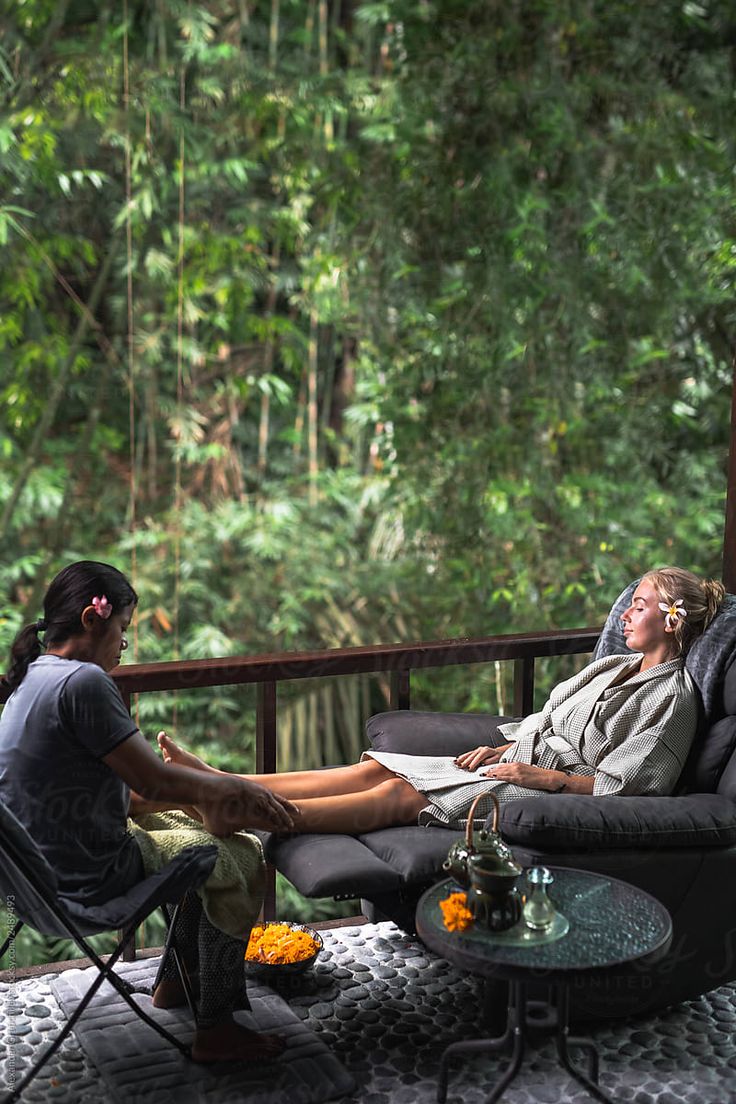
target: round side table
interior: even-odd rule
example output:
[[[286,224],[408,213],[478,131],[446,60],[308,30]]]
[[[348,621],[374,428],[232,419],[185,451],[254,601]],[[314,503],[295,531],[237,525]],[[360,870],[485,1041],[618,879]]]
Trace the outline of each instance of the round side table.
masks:
[[[443,1104],[446,1098],[449,1060],[456,1056],[511,1049],[511,1062],[489,1095],[487,1104],[497,1101],[521,1068],[529,1025],[527,987],[531,983],[550,985],[555,994],[555,1016],[539,1024],[550,1024],[555,1028],[557,1052],[561,1065],[601,1103],[613,1104],[598,1084],[598,1053],[592,1040],[569,1036],[569,987],[578,979],[589,979],[612,968],[655,959],[668,951],[672,936],[672,923],[667,909],[651,895],[623,881],[572,868],[550,867],[555,879],[549,894],[559,912],[569,920],[569,932],[557,940],[545,944],[514,946],[477,924],[464,932],[450,932],[445,928],[438,902],[459,888],[450,878],[429,889],[418,902],[416,917],[417,934],[430,949],[460,968],[484,978],[509,980],[509,993],[506,1030],[500,1037],[449,1044],[443,1055],[438,1086],[438,1101]],[[587,1054],[588,1075],[572,1062],[568,1049],[572,1044]]]

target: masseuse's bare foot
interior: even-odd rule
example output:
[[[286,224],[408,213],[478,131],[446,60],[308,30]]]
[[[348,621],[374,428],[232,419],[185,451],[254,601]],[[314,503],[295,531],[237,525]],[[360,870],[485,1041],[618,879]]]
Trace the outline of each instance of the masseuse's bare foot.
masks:
[[[222,1061],[270,1061],[278,1057],[285,1048],[285,1040],[279,1036],[254,1032],[233,1020],[229,1020],[221,1024],[208,1028],[200,1028],[196,1031],[192,1047],[192,1058],[195,1062],[206,1063]]]
[[[160,731],[157,736],[157,740],[164,762],[199,770],[216,773],[221,773],[206,763],[196,755],[182,748],[164,731]]]

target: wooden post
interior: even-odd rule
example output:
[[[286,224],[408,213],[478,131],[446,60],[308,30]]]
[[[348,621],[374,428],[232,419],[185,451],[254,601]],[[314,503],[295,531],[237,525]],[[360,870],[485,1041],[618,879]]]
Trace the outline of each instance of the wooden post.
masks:
[[[276,682],[260,682],[257,689],[256,726],[256,773],[276,773]]]
[[[725,523],[723,551],[723,565],[722,574],[724,585],[727,591],[732,594],[736,594],[736,356],[734,356],[731,410],[731,421]]]
[[[392,671],[390,677],[390,706],[391,710],[410,709],[410,670],[399,670],[397,671]]]
[[[525,657],[514,661],[514,716],[523,717],[533,712],[535,665],[533,657]]]
[[[277,699],[275,682],[262,682],[257,685],[256,723],[256,772],[271,774],[276,772],[276,760],[277,740],[276,731]],[[276,914],[276,886],[275,869],[271,864],[267,864],[262,915],[264,920],[274,919]]]

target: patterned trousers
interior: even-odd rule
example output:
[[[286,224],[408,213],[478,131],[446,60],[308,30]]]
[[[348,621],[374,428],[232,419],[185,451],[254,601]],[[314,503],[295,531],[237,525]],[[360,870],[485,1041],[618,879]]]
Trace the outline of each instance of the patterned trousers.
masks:
[[[245,982],[244,957],[249,933],[245,933],[244,940],[234,938],[214,927],[208,919],[197,894],[190,891],[183,900],[174,931],[175,946],[190,977],[199,973],[199,998],[197,1004],[197,1026],[201,1028],[211,1027],[229,1018],[236,1008],[249,1008]],[[169,954],[161,977],[172,981],[178,978],[174,955]]]

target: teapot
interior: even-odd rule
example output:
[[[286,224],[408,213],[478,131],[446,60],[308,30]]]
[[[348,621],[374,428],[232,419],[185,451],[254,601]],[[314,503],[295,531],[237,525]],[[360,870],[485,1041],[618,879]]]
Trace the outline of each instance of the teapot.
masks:
[[[503,863],[516,867],[512,853],[508,847],[501,839],[497,831],[500,808],[498,800],[491,791],[489,794],[479,794],[470,805],[465,836],[453,844],[443,865],[443,869],[449,873],[459,885],[466,888],[471,884],[470,861],[476,859],[485,870]],[[474,833],[474,815],[479,802],[489,795],[494,805],[493,813],[488,816],[476,837]],[[487,825],[492,815],[493,821],[490,832]],[[520,866],[517,874],[521,873]]]

